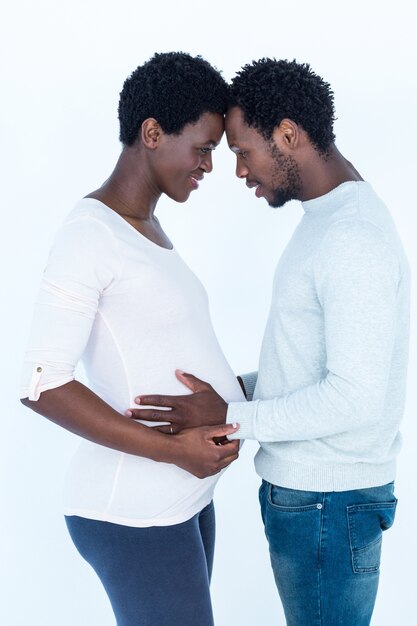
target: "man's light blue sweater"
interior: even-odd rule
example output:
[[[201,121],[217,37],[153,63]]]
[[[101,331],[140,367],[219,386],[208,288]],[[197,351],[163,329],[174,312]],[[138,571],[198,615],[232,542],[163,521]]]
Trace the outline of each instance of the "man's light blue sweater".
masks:
[[[253,401],[250,396],[257,374],[243,377],[251,401],[228,404],[227,422],[240,422],[240,430],[229,438],[256,439],[261,443],[255,461],[258,474],[269,482],[288,488],[316,491],[340,491],[381,485],[394,480],[396,460],[401,444],[399,425],[404,409],[409,333],[409,267],[389,211],[366,182],[346,182],[322,197],[302,203],[305,213],[278,264],[274,280],[271,309],[263,341]]]

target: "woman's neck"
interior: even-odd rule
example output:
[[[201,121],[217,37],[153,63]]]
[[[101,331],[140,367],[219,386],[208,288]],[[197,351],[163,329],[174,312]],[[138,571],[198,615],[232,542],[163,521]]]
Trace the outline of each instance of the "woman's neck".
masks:
[[[101,187],[86,196],[98,199],[124,217],[128,217],[144,221],[152,220],[155,209],[161,193],[151,175],[149,168],[138,147],[124,147],[113,171]]]

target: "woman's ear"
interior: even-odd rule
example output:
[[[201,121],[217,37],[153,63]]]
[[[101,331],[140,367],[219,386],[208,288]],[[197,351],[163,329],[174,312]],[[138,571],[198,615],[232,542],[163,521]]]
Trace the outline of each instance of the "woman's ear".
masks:
[[[144,145],[149,149],[153,149],[157,148],[160,142],[163,133],[162,129],[157,121],[153,118],[148,118],[142,123],[141,130],[141,140]]]

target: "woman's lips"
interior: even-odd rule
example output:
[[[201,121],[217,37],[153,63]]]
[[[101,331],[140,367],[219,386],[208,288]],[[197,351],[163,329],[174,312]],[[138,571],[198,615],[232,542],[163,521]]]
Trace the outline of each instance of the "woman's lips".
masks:
[[[198,189],[199,185],[199,181],[203,179],[197,179],[196,177],[190,176],[191,185],[193,189]]]

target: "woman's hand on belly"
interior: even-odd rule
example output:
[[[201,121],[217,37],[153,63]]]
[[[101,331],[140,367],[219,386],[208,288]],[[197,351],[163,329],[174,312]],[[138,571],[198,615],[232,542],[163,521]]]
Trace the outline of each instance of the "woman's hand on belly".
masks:
[[[171,426],[158,426],[159,430],[166,433],[176,434],[187,428],[205,426],[225,424],[228,405],[209,383],[203,381],[192,375],[176,370],[176,377],[191,390],[192,394],[174,396],[162,395],[146,395],[135,398],[137,404],[159,407],[163,410],[155,408],[149,409],[142,409],[130,408],[124,414],[137,420],[144,420],[152,422],[170,422]],[[167,408],[172,409],[167,412]]]
[[[227,435],[237,432],[239,426],[235,424],[225,424],[218,426],[206,426],[181,430],[179,434],[170,437],[170,462],[189,472],[195,476],[202,479],[218,473],[238,458],[239,454],[239,440],[230,441],[226,440]],[[216,443],[215,439],[223,439],[225,443]]]

